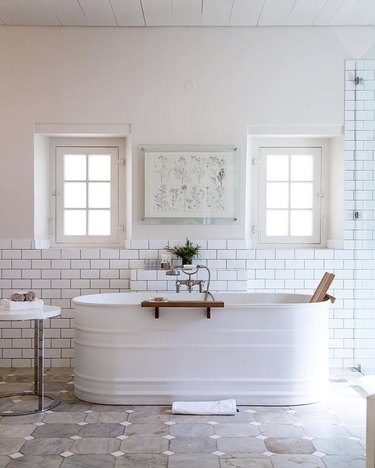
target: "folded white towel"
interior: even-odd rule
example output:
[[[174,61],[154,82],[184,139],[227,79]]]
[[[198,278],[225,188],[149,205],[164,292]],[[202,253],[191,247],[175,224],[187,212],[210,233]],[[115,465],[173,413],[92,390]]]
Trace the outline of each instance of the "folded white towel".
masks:
[[[236,414],[236,401],[233,399],[226,399],[228,400],[212,401],[187,401],[173,402],[172,407],[172,414],[184,414],[207,415],[232,415]]]
[[[16,302],[9,299],[2,299],[1,302],[1,307],[5,310],[15,310],[19,311],[24,310],[38,309],[43,307],[44,305],[44,301],[40,299],[36,299],[32,301]]]

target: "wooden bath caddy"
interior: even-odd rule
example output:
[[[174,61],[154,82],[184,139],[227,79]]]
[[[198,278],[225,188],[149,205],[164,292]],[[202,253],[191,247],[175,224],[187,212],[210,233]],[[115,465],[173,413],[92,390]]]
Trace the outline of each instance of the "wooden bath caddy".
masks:
[[[177,308],[206,308],[206,315],[207,319],[211,319],[211,308],[224,308],[224,301],[179,301],[173,300],[163,301],[147,300],[141,302],[141,307],[153,307],[155,310],[155,319],[159,318],[159,307],[168,308],[172,307]]]

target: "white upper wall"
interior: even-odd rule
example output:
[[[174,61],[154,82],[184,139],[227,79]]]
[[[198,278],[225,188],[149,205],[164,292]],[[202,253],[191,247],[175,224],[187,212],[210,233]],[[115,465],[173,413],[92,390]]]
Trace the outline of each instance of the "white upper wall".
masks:
[[[138,221],[142,217],[141,196],[143,175],[139,169],[137,147],[144,144],[239,145],[243,170],[245,165],[247,125],[342,125],[344,109],[344,60],[351,58],[334,34],[327,28],[153,28],[145,29],[0,27],[0,173],[0,238],[34,238],[34,221],[33,132],[35,123],[74,123],[131,124],[133,155],[133,238],[157,238],[171,238],[171,226],[144,226]],[[243,200],[239,225],[221,228],[214,226],[173,226],[173,236],[184,238],[187,232],[192,238],[243,237],[245,230],[244,214],[245,204]],[[242,169],[242,191],[245,200],[244,174]],[[193,92],[186,84],[193,81]]]
[[[365,59],[375,59],[375,46],[372,47],[364,54],[362,58]]]

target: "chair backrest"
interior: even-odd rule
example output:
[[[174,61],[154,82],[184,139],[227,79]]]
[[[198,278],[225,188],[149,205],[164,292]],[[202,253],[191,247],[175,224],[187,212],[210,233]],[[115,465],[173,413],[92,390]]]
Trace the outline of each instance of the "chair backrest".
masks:
[[[327,294],[327,292],[332,283],[332,282],[335,277],[335,275],[331,273],[325,272],[322,279],[319,284],[312,296],[310,300],[310,304],[312,302],[322,302],[325,298]],[[335,301],[332,301],[332,296],[330,296],[330,298],[333,303]]]

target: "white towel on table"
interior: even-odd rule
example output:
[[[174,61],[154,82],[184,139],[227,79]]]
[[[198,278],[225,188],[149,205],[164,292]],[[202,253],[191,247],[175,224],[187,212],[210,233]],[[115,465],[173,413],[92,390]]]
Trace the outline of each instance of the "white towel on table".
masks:
[[[226,399],[228,400],[210,401],[181,401],[173,402],[172,407],[172,414],[184,414],[207,415],[232,415],[236,414],[236,401],[233,399]]]
[[[16,302],[9,299],[2,299],[1,302],[1,307],[5,310],[16,310],[20,311],[23,310],[27,310],[43,308],[44,304],[44,301],[40,299],[36,299],[33,301]]]

